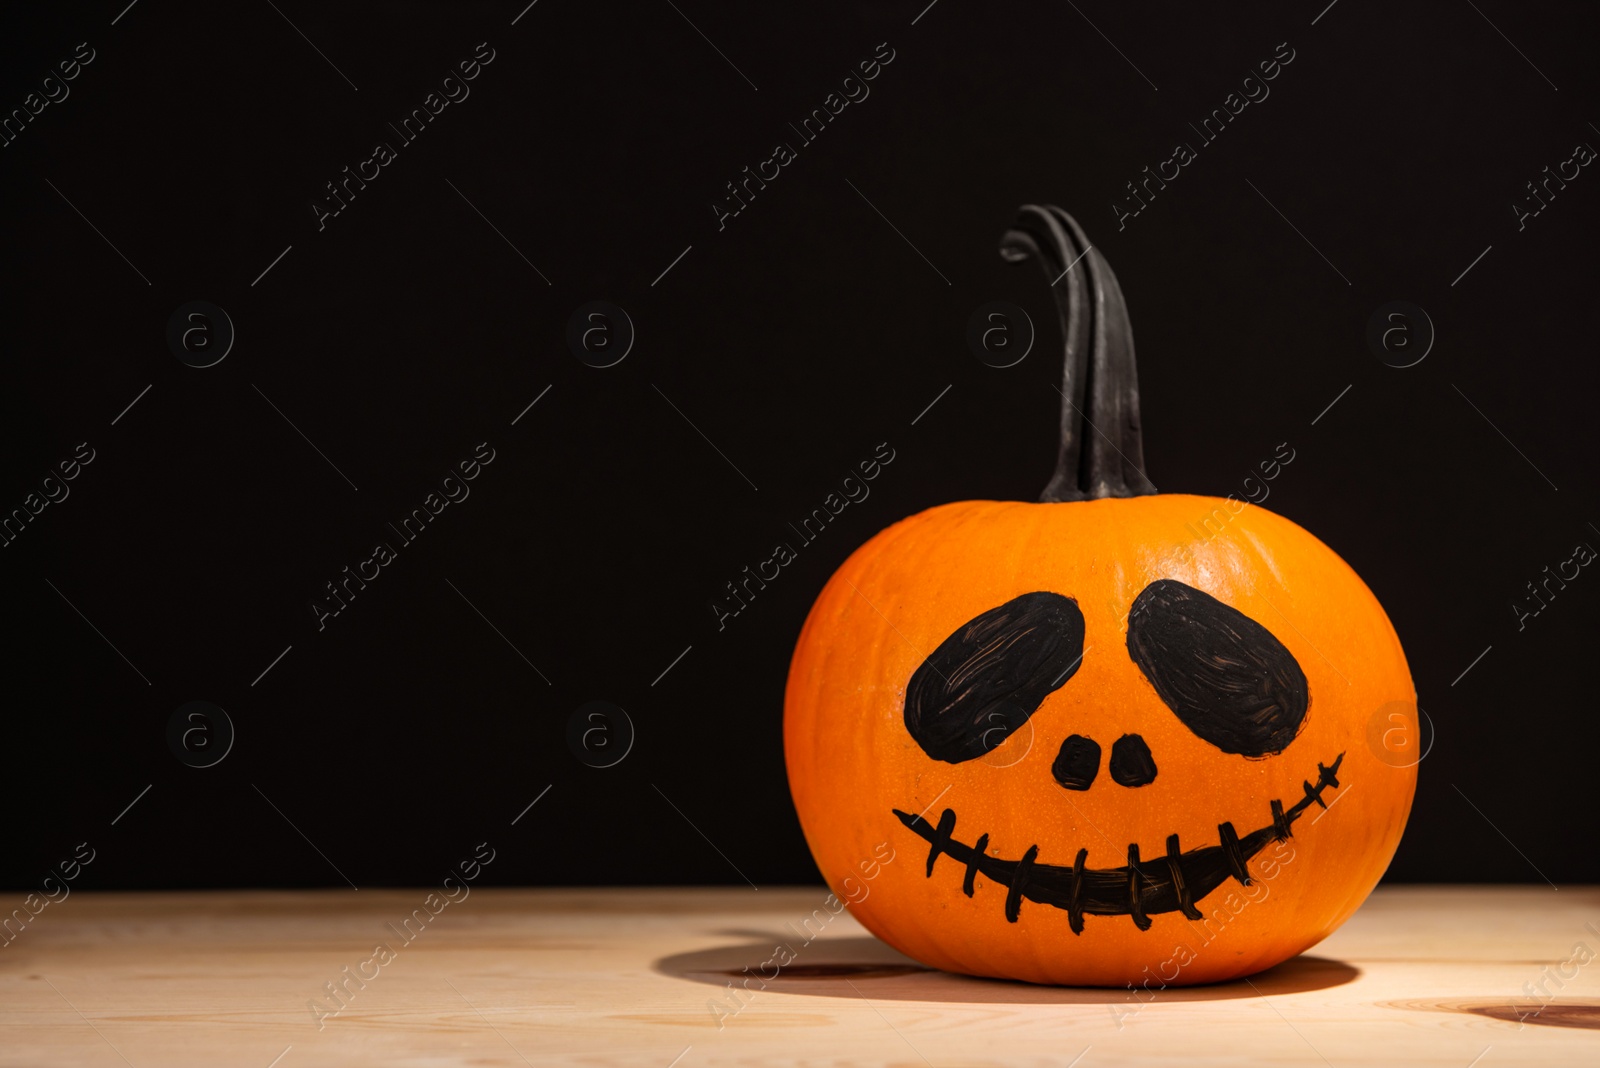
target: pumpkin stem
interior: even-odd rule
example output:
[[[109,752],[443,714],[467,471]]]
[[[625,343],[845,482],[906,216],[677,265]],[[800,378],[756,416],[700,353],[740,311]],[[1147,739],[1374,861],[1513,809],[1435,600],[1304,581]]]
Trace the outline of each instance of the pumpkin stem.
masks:
[[[1090,244],[1074,218],[1055,206],[1025,205],[999,245],[1002,258],[1013,263],[1036,257],[1052,284],[1065,345],[1059,451],[1056,472],[1039,499],[1046,503],[1157,494],[1144,471],[1137,377],[1131,327],[1123,294],[1105,258]]]

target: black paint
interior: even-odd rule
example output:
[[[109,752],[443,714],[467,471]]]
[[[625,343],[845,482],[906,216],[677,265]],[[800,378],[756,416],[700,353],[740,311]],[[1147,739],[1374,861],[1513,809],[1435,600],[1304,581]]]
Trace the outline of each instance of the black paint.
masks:
[[[1059,784],[1068,789],[1077,790],[1087,790],[1092,784],[1098,772],[1101,755],[1101,747],[1091,739],[1074,733],[1065,739],[1052,766],[1052,775]]]
[[[970,897],[974,894],[975,877],[978,869],[977,858],[982,856],[986,853],[989,837],[985,832],[973,845],[973,855],[968,862],[963,882],[963,892]],[[931,875],[931,868],[927,874]]]
[[[1051,281],[1064,341],[1064,357],[1059,451],[1056,472],[1040,498],[1046,502],[1137,496],[1157,493],[1144,472],[1137,375],[1131,327],[1122,291],[1107,262],[1071,216],[1055,206],[1024,205],[1013,227],[1001,238],[1001,256],[1011,263],[1035,257]]]
[[[951,841],[956,819],[954,812],[947,809],[941,816],[939,824],[935,832],[935,837],[929,839],[933,847],[928,858],[926,876],[931,876],[934,864],[940,851],[944,849]]]
[[[1141,787],[1154,781],[1158,770],[1148,745],[1138,733],[1121,736],[1113,745],[1109,765],[1109,771],[1114,782],[1125,787]]]
[[[1242,885],[1247,886],[1251,884],[1247,863],[1248,858],[1231,823],[1226,821],[1218,825],[1220,846],[1228,862],[1230,874]]]
[[[1193,903],[1193,898],[1184,878],[1182,867],[1182,857],[1179,834],[1171,834],[1167,840],[1167,861],[1180,911],[1189,920],[1201,919],[1201,914]]]
[[[908,732],[930,758],[957,764],[987,753],[1003,742],[1035,712],[1043,700],[1076,672],[1083,656],[1084,620],[1075,600],[1054,593],[1033,591],[985,612],[960,627],[924,660],[908,682],[903,717]]]
[[[1007,921],[1014,923],[1018,921],[1023,894],[1033,873],[1035,860],[1038,853],[1038,845],[1032,845],[1012,868],[1004,908]],[[934,855],[930,852],[930,867]]]
[[[1305,783],[1305,796],[1286,810],[1276,798],[1270,803],[1271,821],[1239,839],[1229,823],[1218,824],[1220,844],[1180,853],[1177,835],[1168,836],[1166,855],[1149,861],[1141,860],[1137,842],[1127,846],[1127,864],[1111,869],[1087,869],[1087,849],[1080,849],[1072,866],[1038,864],[1039,846],[1032,844],[1018,861],[1007,861],[953,839],[955,816],[952,809],[944,810],[937,831],[919,816],[894,809],[894,814],[906,827],[930,843],[928,878],[940,855],[950,856],[970,869],[963,882],[963,892],[970,898],[976,893],[971,868],[1007,890],[1003,907],[1008,922],[1017,922],[1024,899],[1068,911],[1070,928],[1081,934],[1084,915],[1129,916],[1140,930],[1149,930],[1151,916],[1177,911],[1191,919],[1199,918],[1197,904],[1230,877],[1248,886],[1250,880],[1246,864],[1270,842],[1288,839],[1295,821],[1314,803],[1321,804],[1323,791],[1340,787],[1337,775],[1345,753],[1340,753],[1330,766],[1319,765],[1316,785]],[[978,840],[986,848],[988,834]]]
[[[1140,849],[1136,843],[1130,843],[1127,849],[1127,890],[1128,912],[1136,927],[1142,931],[1147,931],[1152,925],[1144,907],[1141,879],[1140,862]]]
[[[1127,651],[1164,702],[1192,732],[1226,752],[1255,758],[1280,753],[1302,727],[1309,703],[1307,680],[1294,657],[1264,626],[1209,595],[1176,580],[1153,581],[1136,599],[1130,613]]]
[[[1082,893],[1086,868],[1087,848],[1080,848],[1076,856],[1072,871],[1071,891],[1068,899],[1067,910],[1069,914],[1069,925],[1074,934],[1081,934],[1084,928]],[[969,898],[973,895],[968,893]]]

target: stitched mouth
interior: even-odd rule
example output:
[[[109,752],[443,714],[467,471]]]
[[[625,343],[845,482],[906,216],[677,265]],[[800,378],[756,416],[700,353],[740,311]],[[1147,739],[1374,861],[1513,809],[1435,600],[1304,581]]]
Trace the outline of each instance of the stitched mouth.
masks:
[[[985,832],[970,846],[954,838],[956,814],[945,808],[935,828],[918,815],[892,810],[905,826],[931,844],[925,873],[931,879],[937,859],[944,854],[965,865],[963,892],[973,898],[977,873],[1008,889],[1003,903],[1007,921],[1017,923],[1023,899],[1067,911],[1072,932],[1082,934],[1085,915],[1128,916],[1141,931],[1151,928],[1151,916],[1176,911],[1193,921],[1203,917],[1195,905],[1230,877],[1247,886],[1251,884],[1248,862],[1271,842],[1288,840],[1297,821],[1313,803],[1327,810],[1322,792],[1340,787],[1336,775],[1345,754],[1341,752],[1329,767],[1319,763],[1317,783],[1303,782],[1304,796],[1286,810],[1277,798],[1270,802],[1272,822],[1241,837],[1229,821],[1218,825],[1219,844],[1182,852],[1177,834],[1168,836],[1166,856],[1142,861],[1137,843],[1127,846],[1127,865],[1101,870],[1086,867],[1088,849],[1080,848],[1072,866],[1036,863],[1040,847],[1033,845],[1016,861],[987,854],[989,835]]]

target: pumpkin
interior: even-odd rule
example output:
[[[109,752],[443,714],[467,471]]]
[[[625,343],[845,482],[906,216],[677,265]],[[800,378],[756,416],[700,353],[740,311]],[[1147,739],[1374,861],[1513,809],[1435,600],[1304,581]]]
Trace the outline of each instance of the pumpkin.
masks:
[[[1052,283],[1066,346],[1059,464],[1039,503],[966,501],[934,507],[885,529],[850,556],[822,590],[799,635],[785,692],[785,756],[792,796],[812,855],[831,888],[869,931],[910,957],[947,971],[1052,984],[1154,988],[1235,979],[1279,963],[1324,939],[1360,905],[1389,865],[1411,807],[1417,772],[1371,741],[1373,722],[1416,738],[1416,696],[1400,642],[1377,599],[1341,557],[1290,520],[1235,499],[1158,493],[1144,472],[1132,331],[1116,276],[1073,219],[1056,207],[1026,206],[1000,246],[1007,260],[1038,259]]]

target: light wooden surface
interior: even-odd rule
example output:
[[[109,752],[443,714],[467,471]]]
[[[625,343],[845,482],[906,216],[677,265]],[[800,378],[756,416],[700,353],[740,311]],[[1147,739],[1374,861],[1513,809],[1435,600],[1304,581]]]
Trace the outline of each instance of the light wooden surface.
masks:
[[[923,970],[872,939],[846,914],[836,918],[781,976],[735,1008],[725,985],[747,965],[754,971],[826,895],[822,889],[480,890],[442,910],[409,945],[390,930],[423,904],[427,890],[293,893],[75,894],[47,908],[0,953],[0,1066],[303,1067],[322,1065],[438,1066],[609,1065],[692,1068],[717,1064],[967,1066],[1078,1064],[1289,1065],[1424,1064],[1457,1068],[1600,1063],[1600,961],[1574,962],[1600,950],[1600,888],[1394,888],[1381,890],[1345,927],[1309,954],[1245,983],[1162,992],[1147,1004],[1124,992],[1048,988],[964,978]],[[372,975],[337,1014],[318,1019],[309,1002],[339,1008],[323,989],[348,967]],[[389,963],[364,965],[380,941],[397,947]],[[1543,996],[1523,989],[1543,983],[1552,998],[1536,1017]]]

